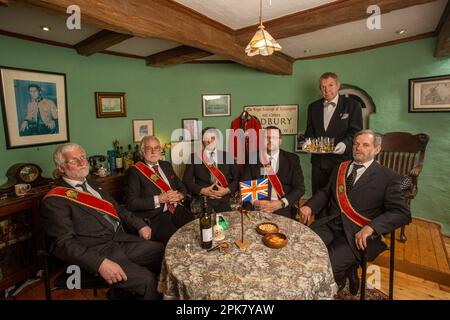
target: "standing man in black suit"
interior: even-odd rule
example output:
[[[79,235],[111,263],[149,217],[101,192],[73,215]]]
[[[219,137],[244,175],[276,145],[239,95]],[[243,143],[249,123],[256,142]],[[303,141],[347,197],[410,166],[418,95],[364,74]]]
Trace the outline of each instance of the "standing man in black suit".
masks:
[[[234,194],[238,190],[239,170],[235,164],[232,155],[217,148],[218,140],[218,136],[217,129],[213,127],[207,127],[202,130],[202,139],[203,147],[202,151],[198,154],[193,153],[190,158],[190,162],[186,166],[183,178],[183,182],[194,197],[206,196],[208,204],[211,207],[217,212],[231,211],[230,200],[230,194]]]
[[[164,248],[161,243],[150,241],[152,231],[143,220],[136,217],[117,204],[114,199],[102,191],[88,175],[89,167],[85,152],[82,147],[74,143],[65,143],[56,149],[53,156],[56,168],[63,175],[56,185],[44,198],[41,205],[41,215],[44,229],[51,242],[50,251],[57,257],[67,263],[76,265],[93,274],[98,274],[107,282],[117,288],[121,288],[139,294],[145,299],[155,299],[159,297],[156,290],[156,275],[159,274]],[[125,232],[123,226],[139,235],[130,234]]]
[[[352,159],[352,147],[354,134],[362,129],[363,124],[362,115],[362,108],[359,102],[338,94],[340,87],[340,83],[337,75],[328,71],[320,77],[319,84],[323,97],[309,105],[308,110],[307,126],[305,134],[305,138],[313,138],[326,137],[333,138],[336,146],[333,154],[311,154],[312,172],[311,180],[313,194],[326,185],[333,169],[340,162]]]
[[[183,202],[186,192],[186,188],[174,172],[171,163],[160,160],[161,154],[161,147],[159,139],[154,136],[146,136],[141,140],[140,147],[141,156],[144,162],[138,162],[127,170],[125,174],[125,188],[124,201],[128,210],[132,211],[135,215],[145,220],[151,227],[153,231],[152,238],[163,243],[167,243],[170,238],[177,229],[193,219],[193,214],[183,206]]]
[[[253,206],[265,212],[278,214],[295,219],[298,210],[293,206],[298,201],[305,192],[304,179],[298,156],[296,154],[279,149],[282,143],[281,130],[274,126],[270,126],[264,129],[264,134],[266,150],[261,151],[258,163],[246,165],[242,180],[251,180],[265,178],[269,178],[269,198],[266,200],[257,200],[253,202]]]
[[[334,169],[327,186],[316,192],[306,205],[300,208],[301,215],[305,223],[313,215],[324,209],[325,216],[315,221],[311,227],[323,240],[328,249],[336,283],[341,288],[345,287],[346,277],[350,278],[350,293],[357,294],[359,286],[359,279],[356,271],[364,250],[368,261],[374,260],[386,247],[380,236],[411,222],[411,214],[405,203],[400,187],[401,178],[398,174],[374,161],[375,156],[381,151],[381,136],[370,130],[364,130],[355,134],[355,139],[353,147],[353,161],[343,162]]]

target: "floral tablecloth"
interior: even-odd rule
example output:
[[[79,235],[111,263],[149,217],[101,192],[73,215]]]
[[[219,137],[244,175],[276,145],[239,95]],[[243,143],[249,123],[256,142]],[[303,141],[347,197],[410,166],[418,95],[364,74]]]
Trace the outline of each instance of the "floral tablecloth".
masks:
[[[163,293],[165,299],[287,299],[333,299],[337,289],[326,247],[320,238],[308,227],[296,221],[282,216],[263,213],[250,212],[251,220],[244,215],[244,239],[250,241],[250,246],[245,250],[239,249],[233,242],[241,239],[241,214],[237,212],[222,213],[229,224],[225,241],[229,241],[230,249],[227,254],[217,250],[208,252],[200,247],[199,224],[198,218],[179,229],[168,242],[166,249],[158,286],[158,290]],[[256,225],[264,221],[274,222],[280,227],[280,231],[288,236],[289,243],[281,249],[272,249],[263,244],[261,235],[256,232]]]

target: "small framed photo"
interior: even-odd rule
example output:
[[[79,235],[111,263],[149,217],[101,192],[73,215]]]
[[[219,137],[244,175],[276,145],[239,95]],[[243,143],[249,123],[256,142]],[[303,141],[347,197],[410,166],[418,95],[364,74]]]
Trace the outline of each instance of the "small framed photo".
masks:
[[[438,76],[421,78],[409,79],[409,113],[432,112],[450,112],[450,75]]]
[[[295,141],[295,149],[294,147],[295,152],[302,153],[304,152],[302,148],[303,148],[304,143],[306,142],[306,137],[305,139],[304,133],[300,132],[298,133],[297,133]]]
[[[183,141],[194,141],[199,139],[199,126],[198,119],[196,118],[189,118],[187,119],[182,119],[183,137]]]
[[[231,116],[231,94],[209,94],[207,95],[202,95],[202,99],[203,117]]]
[[[7,67],[0,67],[0,91],[6,143],[8,149],[19,148],[60,143],[69,141],[66,83],[66,79],[65,74]]]
[[[123,117],[126,117],[125,93],[117,92],[95,92],[96,102],[96,114],[97,118]]]
[[[154,135],[154,124],[153,119],[134,119],[136,120],[132,120],[133,126],[133,139],[134,143],[139,143],[142,139],[145,136],[150,135]]]

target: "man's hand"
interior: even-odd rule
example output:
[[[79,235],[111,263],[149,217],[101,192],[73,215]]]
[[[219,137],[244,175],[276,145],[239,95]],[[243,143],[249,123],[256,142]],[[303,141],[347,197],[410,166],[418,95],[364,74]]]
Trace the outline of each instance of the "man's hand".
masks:
[[[106,258],[105,258],[101,264],[98,270],[99,273],[102,278],[110,285],[121,281],[127,281],[127,277],[125,273],[121,267],[116,263]]]
[[[213,184],[216,186],[216,190],[213,190],[214,193],[216,197],[220,197],[220,198],[230,193],[231,192],[229,188],[227,187],[225,188],[221,186],[217,183]]]
[[[355,241],[356,247],[360,250],[365,250],[367,246],[367,238],[374,234],[374,228],[373,230],[370,226],[366,225],[355,235]]]
[[[173,203],[177,203],[184,199],[184,195],[181,193],[175,190],[169,190],[167,193],[168,198],[168,202]]]
[[[221,196],[218,196],[213,189],[213,187],[216,185],[214,184],[208,187],[205,187],[200,190],[200,194],[208,197],[214,199],[221,199]]]
[[[168,200],[168,193],[166,192],[161,193],[158,197],[159,201],[159,203],[166,203]]]
[[[304,224],[307,224],[312,214],[312,209],[310,207],[306,206],[302,206],[300,209],[301,219],[302,219]]]
[[[335,147],[334,151],[333,152],[334,154],[338,154],[340,155],[344,154],[345,150],[346,150],[346,146],[343,142],[339,142]]]
[[[140,237],[146,240],[150,240],[151,238],[152,231],[150,227],[149,226],[145,226],[138,230],[138,232]]]
[[[272,213],[282,208],[282,201],[280,200],[262,200],[258,203],[260,203],[260,210],[264,212]]]

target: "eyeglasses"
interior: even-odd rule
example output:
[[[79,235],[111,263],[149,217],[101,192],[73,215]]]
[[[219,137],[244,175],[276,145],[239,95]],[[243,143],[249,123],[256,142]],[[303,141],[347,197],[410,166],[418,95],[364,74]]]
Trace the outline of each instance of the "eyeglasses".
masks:
[[[161,146],[157,146],[153,148],[151,147],[147,147],[149,146],[145,147],[144,146],[144,151],[147,152],[152,151],[157,152],[161,151]]]
[[[72,158],[69,160],[65,161],[66,164],[75,165],[80,163],[84,163],[86,160],[87,162],[87,160],[86,156],[82,156],[79,158]]]

